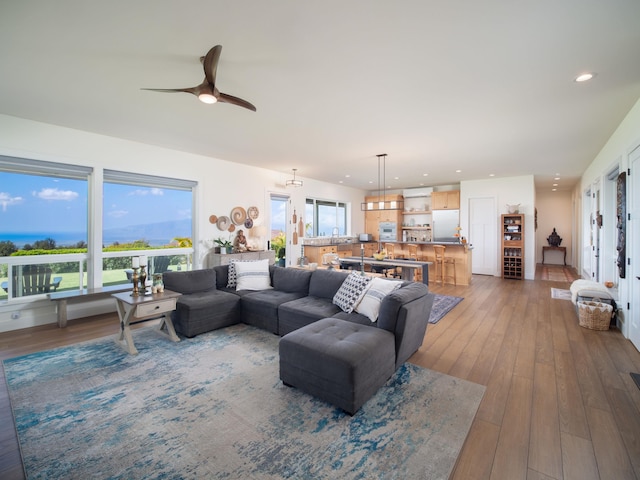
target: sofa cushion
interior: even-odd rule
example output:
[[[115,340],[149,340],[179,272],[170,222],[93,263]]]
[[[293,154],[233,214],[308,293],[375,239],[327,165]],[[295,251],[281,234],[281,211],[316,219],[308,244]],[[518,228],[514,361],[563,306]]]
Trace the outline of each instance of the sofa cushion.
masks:
[[[332,302],[347,313],[351,313],[356,305],[360,300],[372,279],[370,276],[364,276],[357,272],[353,272],[348,275],[334,296]]]
[[[273,268],[273,280],[272,284],[275,289],[285,292],[300,293],[307,294],[309,289],[309,283],[312,275],[311,271],[292,268],[281,268]]]
[[[323,318],[331,317],[341,311],[330,299],[311,296],[307,296],[299,299],[284,303],[278,307],[278,334],[282,336],[294,330]]]
[[[282,304],[305,296],[305,293],[293,292],[285,292],[273,289],[272,290],[254,291],[240,291],[241,299],[242,321],[247,324],[255,326],[277,334],[278,332],[278,307]]]
[[[397,289],[401,286],[400,282],[392,280],[388,280],[376,277],[369,283],[368,288],[361,300],[358,304],[355,309],[359,313],[365,315],[373,322],[377,321],[382,301],[387,295]]]
[[[312,272],[311,279],[309,283],[309,295],[321,298],[332,300],[338,290],[346,278],[349,274],[348,272],[333,270],[318,269]]]
[[[165,288],[179,293],[186,294],[216,290],[216,272],[212,269],[203,269],[199,270],[174,272],[167,272],[163,273],[163,281]]]
[[[269,262],[268,258],[263,260],[244,262],[245,261],[235,262],[236,279],[236,290],[261,290],[272,289],[269,271]]]
[[[177,332],[185,336],[190,337],[206,332],[239,323],[241,318],[240,298],[236,295],[216,290],[202,292],[198,292],[182,296],[177,299],[176,310],[170,314]]]

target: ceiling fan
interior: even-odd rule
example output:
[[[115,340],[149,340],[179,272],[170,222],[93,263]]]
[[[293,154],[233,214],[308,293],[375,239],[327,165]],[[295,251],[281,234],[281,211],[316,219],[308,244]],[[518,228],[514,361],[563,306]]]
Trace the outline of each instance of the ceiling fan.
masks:
[[[205,56],[200,59],[203,64],[205,75],[204,81],[199,85],[194,87],[174,89],[163,89],[141,88],[144,90],[173,93],[180,92],[190,93],[197,96],[202,102],[210,104],[219,102],[223,103],[227,103],[243,107],[256,112],[256,107],[247,101],[221,92],[216,88],[216,76],[218,63],[222,49],[222,45],[217,45],[209,50]]]

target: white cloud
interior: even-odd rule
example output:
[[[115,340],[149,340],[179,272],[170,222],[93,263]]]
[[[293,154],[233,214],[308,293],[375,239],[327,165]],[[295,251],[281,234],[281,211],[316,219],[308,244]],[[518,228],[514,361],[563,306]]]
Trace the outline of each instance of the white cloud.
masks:
[[[38,197],[44,200],[54,200],[73,201],[80,195],[76,192],[68,190],[60,190],[56,188],[44,188],[39,192],[33,193]]]
[[[7,206],[14,205],[21,203],[22,203],[23,199],[22,197],[13,197],[8,193],[4,192],[0,192],[0,205],[2,205],[2,210],[6,212]]]
[[[113,210],[115,211],[108,212],[108,216],[116,218],[120,218],[125,216],[128,215],[129,212],[125,210]]]
[[[159,196],[163,195],[163,190],[159,188],[153,188],[149,189],[137,189],[128,194],[131,196],[139,196],[154,195]]]

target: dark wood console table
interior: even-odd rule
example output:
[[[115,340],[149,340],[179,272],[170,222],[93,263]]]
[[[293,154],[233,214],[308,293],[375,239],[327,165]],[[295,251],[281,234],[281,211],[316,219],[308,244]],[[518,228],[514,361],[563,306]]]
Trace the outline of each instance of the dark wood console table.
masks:
[[[546,263],[545,262],[545,255],[546,251],[550,250],[553,251],[559,251],[563,252],[563,262],[566,267],[566,247],[560,246],[543,246],[542,249],[542,264]]]

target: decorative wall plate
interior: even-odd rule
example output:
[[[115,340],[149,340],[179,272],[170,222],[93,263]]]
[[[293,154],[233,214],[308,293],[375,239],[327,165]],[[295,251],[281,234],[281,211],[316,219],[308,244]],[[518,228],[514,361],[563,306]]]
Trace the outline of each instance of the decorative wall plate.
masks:
[[[228,227],[228,231],[231,232],[235,231],[235,226],[236,225],[232,224]]]
[[[237,225],[242,225],[246,219],[247,218],[247,214],[244,208],[239,206],[234,208],[233,208],[231,212],[231,218],[234,224]]]
[[[247,229],[251,229],[253,226],[253,221],[251,218],[247,218],[244,223],[244,227]]]
[[[215,224],[217,222],[218,218],[216,215],[212,215],[209,217],[209,221],[211,224]]]
[[[218,217],[216,224],[218,228],[219,229],[223,231],[227,230],[231,224],[231,220],[226,216],[220,216],[222,217]]]
[[[257,207],[255,206],[250,206],[247,210],[248,217],[253,220],[256,220],[259,216],[259,211]]]

